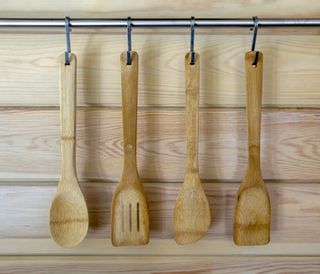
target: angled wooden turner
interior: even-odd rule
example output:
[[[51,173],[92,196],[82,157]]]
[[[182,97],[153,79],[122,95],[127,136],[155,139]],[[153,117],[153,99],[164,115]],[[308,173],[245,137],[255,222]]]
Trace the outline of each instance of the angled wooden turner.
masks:
[[[240,186],[237,196],[237,200],[234,219],[234,242],[238,245],[260,245],[267,244],[270,240],[270,203],[268,194],[265,188],[261,170],[260,159],[260,142],[261,120],[262,88],[263,56],[261,52],[259,53],[256,67],[252,65],[256,52],[252,51],[247,53],[245,57],[246,71],[247,108],[248,130],[248,166],[246,175]]]
[[[50,231],[53,239],[60,245],[66,247],[70,247],[75,246],[81,242],[86,236],[88,228],[88,212],[85,199],[80,189],[76,175],[75,158],[75,144],[76,100],[76,55],[70,54],[70,65],[65,65],[64,54],[60,59],[60,109],[61,131],[61,148],[62,154],[61,177],[56,194],[51,206],[50,215]]]
[[[198,145],[199,123],[199,95],[200,77],[199,54],[195,54],[195,64],[191,65],[190,60],[191,55],[189,52],[185,58],[186,104],[187,148],[187,165],[185,178],[177,198],[174,213],[174,239],[179,244],[185,244],[194,242],[200,239],[209,229],[211,218],[210,210],[208,201],[201,184],[198,167]]]
[[[136,151],[137,127],[137,106],[138,84],[138,53],[131,51],[132,61],[131,65],[127,65],[127,52],[123,52],[120,57],[121,65],[122,104],[123,117],[124,157],[124,166],[121,180],[118,184],[113,197],[112,206],[112,242],[114,246],[129,245],[143,245],[149,243],[149,217],[147,201],[143,186],[140,180],[137,168]]]

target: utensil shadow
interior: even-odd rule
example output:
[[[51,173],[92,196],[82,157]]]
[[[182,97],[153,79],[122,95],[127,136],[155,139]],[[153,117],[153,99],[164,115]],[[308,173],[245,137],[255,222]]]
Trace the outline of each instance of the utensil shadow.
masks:
[[[101,158],[101,144],[103,136],[101,136],[101,112],[103,109],[97,108],[96,103],[91,104],[92,101],[97,102],[97,98],[101,95],[99,90],[101,76],[96,72],[101,70],[101,60],[100,56],[102,53],[100,41],[97,41],[98,38],[94,35],[89,35],[86,46],[83,51],[80,62],[81,66],[78,72],[82,74],[79,78],[85,81],[81,84],[82,90],[82,100],[86,107],[82,108],[79,117],[82,127],[78,129],[80,138],[77,144],[78,149],[82,154],[78,165],[79,169],[79,177],[83,179],[86,183],[82,189],[84,195],[87,202],[89,217],[89,226],[88,235],[96,235],[101,233],[105,234],[105,227],[110,225],[110,207],[107,203],[111,203],[111,191],[103,191],[99,192],[95,191],[97,184],[102,184],[104,188],[110,185],[106,178],[101,177],[108,172],[104,169],[108,168],[103,165],[104,161]]]
[[[157,191],[157,184],[160,184],[159,180],[155,179],[161,177],[161,166],[159,169],[159,155],[161,152],[161,146],[159,137],[161,137],[160,120],[161,118],[158,111],[153,113],[148,107],[154,105],[155,97],[152,90],[158,90],[157,87],[160,86],[160,78],[156,71],[161,69],[153,66],[159,66],[158,60],[153,60],[161,57],[159,49],[162,46],[158,43],[156,48],[148,46],[155,42],[149,41],[155,37],[148,37],[139,48],[139,78],[138,97],[137,146],[138,168],[141,179],[144,185],[149,206],[150,237],[163,237],[166,230],[165,224],[166,216],[166,204],[162,201],[166,200],[165,193]],[[156,87],[153,89],[145,90],[141,83],[147,83],[149,87]],[[141,102],[145,103],[141,107]]]

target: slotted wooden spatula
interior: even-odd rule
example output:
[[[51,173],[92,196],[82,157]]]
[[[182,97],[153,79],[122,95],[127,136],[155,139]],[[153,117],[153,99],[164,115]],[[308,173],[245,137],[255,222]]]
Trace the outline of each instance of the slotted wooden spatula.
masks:
[[[208,201],[201,184],[198,167],[198,142],[199,120],[199,113],[198,109],[199,101],[200,72],[199,59],[199,54],[195,54],[195,62],[192,66],[190,63],[191,55],[189,52],[185,58],[186,104],[187,148],[187,165],[185,178],[176,201],[174,212],[174,239],[179,244],[185,244],[194,242],[200,239],[208,230],[211,220],[210,210]]]
[[[246,71],[247,112],[248,126],[248,166],[246,175],[240,186],[237,196],[237,200],[234,219],[234,242],[239,245],[260,245],[267,244],[270,240],[270,203],[268,194],[265,188],[261,170],[260,159],[260,141],[261,119],[262,89],[263,55],[259,52],[256,66],[252,65],[257,53],[256,51],[247,52],[245,57]]]
[[[113,197],[112,206],[112,242],[114,246],[127,245],[143,245],[149,243],[149,216],[146,195],[142,184],[140,180],[137,168],[136,151],[137,127],[137,106],[138,84],[138,53],[131,51],[131,65],[127,65],[127,52],[121,53],[121,74],[122,96],[123,125],[124,151],[124,166],[121,180],[118,184]]]
[[[88,216],[88,212],[85,199],[80,189],[76,175],[75,156],[75,134],[76,112],[76,56],[70,53],[70,65],[65,65],[65,54],[60,57],[60,109],[61,131],[61,148],[62,154],[61,177],[56,194],[51,206],[50,215],[50,229],[53,239],[62,246],[67,247],[71,247],[77,245],[83,240],[87,233],[89,221]]]

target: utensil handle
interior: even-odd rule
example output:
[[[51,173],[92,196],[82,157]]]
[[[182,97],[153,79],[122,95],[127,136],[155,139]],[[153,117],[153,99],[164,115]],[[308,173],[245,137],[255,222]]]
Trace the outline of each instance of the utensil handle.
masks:
[[[259,52],[256,66],[253,66],[252,63],[256,56],[257,51],[251,51],[246,53],[245,59],[246,73],[246,86],[247,108],[248,132],[248,147],[249,169],[254,167],[255,171],[258,166],[261,173],[260,160],[260,142],[261,120],[262,89],[263,67],[263,54]]]
[[[61,141],[62,162],[61,167],[61,174],[62,178],[67,179],[76,176],[75,155],[75,134],[76,112],[76,68],[77,62],[75,54],[70,54],[70,65],[65,65],[65,57],[64,53],[60,58],[60,107]]]
[[[192,66],[190,63],[191,59],[191,54],[187,53],[185,57],[185,75],[186,97],[186,124],[187,154],[187,172],[198,172],[198,146],[199,124],[199,97],[200,77],[200,73],[199,54],[195,53],[195,62]]]
[[[124,150],[124,175],[129,174],[132,176],[132,174],[137,174],[136,148],[137,134],[137,106],[138,84],[138,56],[137,52],[131,51],[131,65],[127,65],[127,52],[121,53],[120,62],[121,60],[121,77],[122,99],[123,126]]]

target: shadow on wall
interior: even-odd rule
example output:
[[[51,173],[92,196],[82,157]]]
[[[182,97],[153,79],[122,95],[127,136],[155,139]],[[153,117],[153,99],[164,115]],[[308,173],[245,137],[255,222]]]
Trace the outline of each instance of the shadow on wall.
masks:
[[[145,39],[143,44],[139,46],[139,68],[138,103],[138,119],[137,124],[138,128],[137,145],[137,155],[143,155],[137,158],[143,159],[138,162],[138,168],[141,178],[152,179],[149,172],[152,168],[152,172],[156,178],[161,169],[157,164],[162,164],[157,160],[159,152],[161,154],[160,141],[159,137],[160,135],[159,121],[161,118],[159,115],[148,112],[148,120],[144,119],[145,123],[141,124],[141,114],[139,104],[140,106],[143,101],[145,106],[153,105],[157,98],[161,96],[157,91],[161,85],[158,73],[155,73],[162,68],[158,59],[161,58],[161,53],[159,56],[159,49],[162,48],[163,44],[159,42],[156,47],[150,46],[150,42],[153,43],[152,39],[158,39],[148,35],[148,39]],[[167,205],[162,200],[166,200],[166,193],[164,193],[159,197],[160,201],[156,203],[161,208],[158,210],[154,210],[149,200],[153,200],[152,194],[146,184],[144,179],[144,184],[149,204],[150,232],[151,236],[155,233],[161,233],[161,237],[166,237],[166,232],[168,228],[163,226],[169,222],[162,221],[168,218],[166,209]],[[144,142],[141,137],[142,134],[148,138],[147,142]],[[139,94],[140,89],[145,92]],[[150,88],[146,91],[146,86]],[[142,86],[142,82],[146,85]],[[150,156],[147,159],[146,155]],[[153,71],[153,74],[149,73]]]
[[[98,112],[93,109],[86,109],[82,112],[83,116],[83,128],[79,129],[83,132],[83,144],[77,143],[77,147],[83,145],[84,161],[82,168],[80,169],[82,173],[79,177],[93,179],[104,173],[102,170],[107,167],[100,166],[103,161],[100,161],[99,144],[102,138],[100,133],[101,125],[100,116],[96,115]],[[93,34],[88,37],[87,43],[82,55],[82,59],[80,63],[83,66],[77,71],[81,74],[81,78],[84,82],[80,84],[83,88],[83,101],[90,106],[90,102],[94,97],[96,102],[100,102],[97,98],[101,95],[99,90],[101,74],[96,72],[101,69],[100,57],[101,51],[101,41],[97,40],[97,36]],[[89,218],[89,234],[90,236],[90,231],[96,233],[100,229],[105,227],[107,221],[107,210],[111,208],[109,206],[103,207],[103,215],[95,210],[97,204],[105,204],[111,202],[111,197],[103,197],[96,192],[91,192],[89,185],[83,189],[85,198],[88,202]]]

